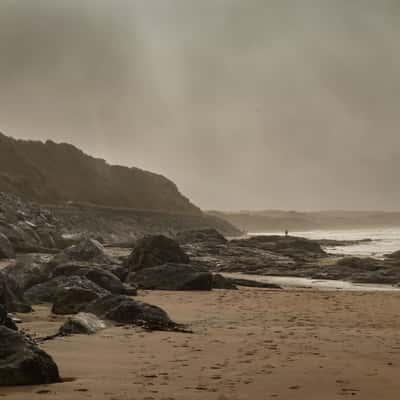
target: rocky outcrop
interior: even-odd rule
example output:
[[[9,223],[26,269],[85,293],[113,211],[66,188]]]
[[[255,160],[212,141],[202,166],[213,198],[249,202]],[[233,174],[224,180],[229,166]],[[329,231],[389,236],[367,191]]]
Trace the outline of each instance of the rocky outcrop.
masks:
[[[233,240],[230,245],[242,247],[254,248],[269,251],[273,253],[292,258],[298,261],[303,261],[308,259],[326,255],[326,253],[317,241],[315,241],[300,237],[288,236],[255,236],[247,239]]]
[[[43,208],[23,200],[12,194],[0,192],[0,258],[9,258],[14,256],[15,252],[50,252],[58,246],[59,246],[62,240],[57,227],[57,221],[49,211]]]
[[[22,334],[0,325],[0,386],[29,385],[46,384],[60,382],[60,378],[58,368],[52,358],[35,344],[29,340]]]
[[[154,235],[152,236],[147,236],[137,241],[133,250],[126,262],[126,266],[128,267],[129,273],[135,272],[145,268],[149,268],[161,265],[167,263],[189,263],[189,258],[176,241],[163,235]]]
[[[31,304],[50,303],[54,303],[57,299],[59,291],[66,289],[83,289],[95,292],[99,298],[110,293],[85,277],[74,275],[71,276],[59,276],[47,281],[32,287],[25,292],[25,297]]]
[[[81,312],[67,319],[64,324],[60,328],[58,333],[62,336],[67,336],[75,334],[82,334],[91,335],[96,333],[106,328],[106,323],[93,314]]]
[[[211,273],[203,267],[186,264],[167,263],[160,266],[149,268],[145,268],[133,273],[130,277],[131,282],[134,282],[140,289],[157,290],[169,290],[173,291],[186,290],[211,290],[213,285],[213,278]]]
[[[168,331],[173,330],[186,330],[183,326],[172,321],[166,312],[159,307],[138,301],[136,301],[127,296],[119,295],[108,295],[92,302],[87,306],[86,311],[94,314],[102,319],[124,324],[132,324],[144,327],[145,329],[154,330],[164,330]]]

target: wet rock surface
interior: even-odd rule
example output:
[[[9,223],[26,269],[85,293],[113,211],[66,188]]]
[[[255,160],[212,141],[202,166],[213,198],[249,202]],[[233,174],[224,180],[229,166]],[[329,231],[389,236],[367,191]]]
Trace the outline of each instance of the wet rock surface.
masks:
[[[50,356],[22,334],[4,326],[0,326],[0,386],[27,385],[32,385],[53,383],[60,382],[58,367]]]

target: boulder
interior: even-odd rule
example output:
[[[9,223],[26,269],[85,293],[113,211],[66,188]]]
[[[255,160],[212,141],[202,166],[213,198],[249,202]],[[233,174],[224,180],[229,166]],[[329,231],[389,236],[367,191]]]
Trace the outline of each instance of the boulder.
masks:
[[[104,247],[98,241],[94,239],[89,238],[85,239],[78,244],[71,246],[65,249],[58,254],[51,260],[50,265],[55,266],[73,261],[91,262],[101,264],[108,264],[114,262],[109,256],[105,254]]]
[[[106,323],[93,314],[87,313],[82,312],[78,314],[67,319],[67,321],[61,326],[59,330],[59,335],[66,336],[74,334],[82,334],[91,335],[97,333],[97,332],[106,328]]]
[[[60,382],[58,367],[50,356],[22,334],[0,325],[0,386],[30,385],[45,384]]]
[[[166,263],[166,264],[150,268],[143,269],[131,274],[130,281],[135,283],[140,289],[157,290],[211,290],[212,288],[213,278],[211,273],[203,267],[185,264]]]
[[[52,277],[61,276],[68,276],[75,275],[85,277],[99,286],[115,294],[123,294],[136,295],[136,291],[135,288],[130,287],[122,283],[120,279],[114,274],[101,266],[93,265],[83,262],[71,262],[62,264],[56,267],[52,270]]]
[[[95,292],[100,297],[109,294],[109,291],[107,291],[85,277],[73,275],[71,276],[59,276],[45,282],[32,287],[25,292],[26,299],[31,302],[31,304],[49,303],[53,303],[57,300],[58,294],[60,289],[86,289]]]
[[[13,330],[17,331],[18,329],[14,321],[13,320],[9,315],[6,308],[2,305],[0,305],[0,326],[4,326],[12,330]]]
[[[141,270],[145,268],[149,268],[168,263],[189,263],[189,258],[176,241],[173,240],[163,235],[154,235],[152,236],[147,236],[137,241],[137,242],[132,252],[126,262],[129,272],[133,272]]]
[[[11,258],[15,257],[15,253],[13,245],[11,243],[8,238],[4,234],[0,232],[0,259],[5,258]]]
[[[159,307],[138,301],[134,300],[128,296],[120,295],[108,295],[92,302],[87,306],[85,311],[96,315],[100,318],[123,324],[133,324],[154,330],[178,330],[179,325],[172,321],[166,312]]]
[[[11,277],[0,271],[0,304],[6,307],[7,310],[11,312],[17,312],[26,313],[32,310],[30,306],[25,298],[23,293],[21,289],[14,278]]]
[[[42,262],[42,260],[30,255],[25,255],[18,258],[16,264],[10,265],[5,268],[3,272],[9,276],[14,278],[18,283],[22,290],[25,291],[31,287],[37,284],[44,282],[50,278],[49,269],[47,265]]]
[[[212,279],[212,288],[215,289],[219,289],[236,290],[238,289],[236,285],[233,283],[231,279],[226,278],[220,274],[213,274]]]
[[[76,287],[65,287],[59,289],[52,308],[52,312],[55,314],[74,314],[78,313],[84,309],[88,304],[94,300],[98,299],[100,297],[99,293],[93,290]]]

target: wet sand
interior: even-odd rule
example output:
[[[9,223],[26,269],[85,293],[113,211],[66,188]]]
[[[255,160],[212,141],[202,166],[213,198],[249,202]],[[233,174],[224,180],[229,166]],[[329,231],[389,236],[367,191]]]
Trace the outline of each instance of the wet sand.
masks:
[[[178,399],[244,400],[249,399],[286,399],[323,400],[353,398],[368,400],[398,399],[400,391],[399,369],[400,365],[400,294],[387,292],[346,292],[303,290],[277,291],[250,288],[237,291],[215,291],[211,293],[175,292],[148,292],[141,294],[139,298],[165,308],[176,321],[190,323],[195,334],[159,332],[148,333],[136,328],[112,327],[94,336],[77,336],[49,341],[43,347],[54,357],[66,382],[54,385],[0,389],[0,396],[12,400],[58,399],[62,400],[89,399],[127,400]],[[64,318],[50,316],[48,307],[38,307],[34,314],[22,316],[25,328],[43,335],[55,332]]]

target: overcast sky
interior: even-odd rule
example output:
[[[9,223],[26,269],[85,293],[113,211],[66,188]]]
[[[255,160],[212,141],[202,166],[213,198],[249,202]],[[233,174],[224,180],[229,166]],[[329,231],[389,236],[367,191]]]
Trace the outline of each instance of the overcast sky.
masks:
[[[400,188],[398,174],[400,167],[400,5],[394,0],[61,0],[0,0],[0,130],[11,136],[32,139],[50,139],[69,142],[112,163],[138,167],[161,173],[174,180],[185,195],[204,209],[400,209]]]

